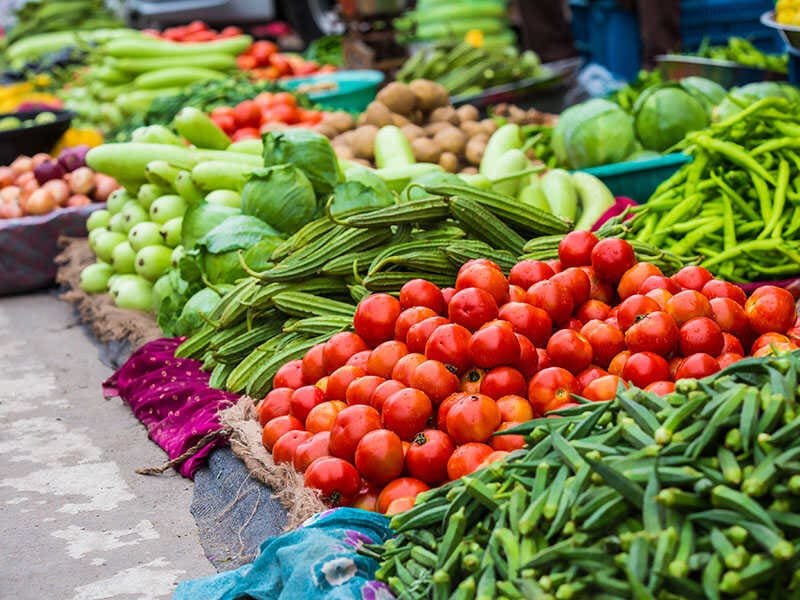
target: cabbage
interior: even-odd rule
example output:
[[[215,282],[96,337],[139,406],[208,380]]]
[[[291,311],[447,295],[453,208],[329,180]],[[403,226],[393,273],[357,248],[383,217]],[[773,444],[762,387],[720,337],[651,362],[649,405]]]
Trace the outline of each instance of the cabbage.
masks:
[[[662,152],[682,140],[687,133],[705,128],[708,124],[709,118],[703,105],[691,95],[679,86],[668,84],[647,90],[637,100],[634,107],[636,134],[642,146],[646,149]]]
[[[251,174],[241,193],[241,209],[243,214],[257,217],[282,233],[294,233],[313,218],[317,210],[317,202],[311,182],[302,171],[291,164],[258,169]]]
[[[793,103],[800,102],[800,93],[793,85],[777,82],[766,81],[753,83],[741,87],[733,88],[722,103],[713,110],[713,122],[723,121],[759,100],[768,97],[774,97],[783,98]]]
[[[552,134],[552,146],[559,163],[569,168],[577,169],[611,163],[619,162],[634,151],[636,142],[632,117],[616,104],[603,99],[595,99],[572,107],[561,114]]]
[[[324,135],[308,129],[297,128],[276,132],[267,133],[263,138],[263,148],[264,163],[266,167],[288,164],[294,166],[304,173],[310,182],[316,195],[321,198],[327,199],[336,184],[342,179],[336,155],[330,142]]]
[[[215,227],[230,216],[240,214],[238,209],[216,204],[213,204],[202,201],[190,206],[183,217],[181,234],[182,238],[182,244],[186,250],[190,250],[194,248],[197,242]]]
[[[174,326],[174,334],[180,336],[189,336],[203,327],[206,323],[201,315],[206,316],[212,312],[219,302],[221,298],[221,294],[227,293],[231,288],[231,286],[217,286],[216,289],[204,288],[191,296],[183,307],[181,313]]]
[[[713,108],[721,103],[725,99],[727,92],[723,87],[714,81],[705,78],[692,76],[684,78],[680,81],[680,86],[702,104],[710,115]]]

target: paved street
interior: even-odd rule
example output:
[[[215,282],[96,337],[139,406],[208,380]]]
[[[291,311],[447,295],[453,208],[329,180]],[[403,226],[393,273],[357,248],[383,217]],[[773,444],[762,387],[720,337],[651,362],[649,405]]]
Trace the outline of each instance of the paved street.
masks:
[[[0,540],[0,598],[78,600],[169,598],[178,581],[214,572],[200,548],[195,523],[189,512],[193,483],[171,472],[161,477],[137,476],[135,468],[161,464],[166,455],[146,437],[146,432],[119,399],[103,400],[100,384],[111,372],[98,360],[98,350],[78,323],[71,307],[50,293],[0,299]]]

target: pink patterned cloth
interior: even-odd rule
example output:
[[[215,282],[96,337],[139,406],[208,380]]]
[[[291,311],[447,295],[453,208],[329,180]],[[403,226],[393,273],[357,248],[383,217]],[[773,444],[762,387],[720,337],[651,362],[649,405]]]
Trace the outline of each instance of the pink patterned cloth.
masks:
[[[208,387],[209,374],[201,370],[199,361],[174,357],[174,352],[183,340],[182,338],[164,338],[149,342],[136,351],[122,367],[103,383],[104,397],[119,397],[130,406],[135,416],[146,426],[150,438],[166,451],[170,459],[176,458],[194,446],[207,434],[221,429],[218,417],[218,411],[236,402],[239,397],[234,394]],[[189,479],[203,465],[207,456],[213,448],[227,444],[223,438],[215,438],[178,467],[180,474]]]

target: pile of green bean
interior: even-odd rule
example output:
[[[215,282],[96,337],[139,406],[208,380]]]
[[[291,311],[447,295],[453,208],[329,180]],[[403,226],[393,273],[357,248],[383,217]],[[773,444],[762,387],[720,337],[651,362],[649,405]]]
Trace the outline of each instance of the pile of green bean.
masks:
[[[702,131],[689,134],[684,141],[693,160],[660,185],[648,202],[640,208],[628,236],[681,255],[693,254],[701,257],[701,264],[719,277],[738,282],[782,279],[800,274],[800,109],[781,98],[767,98],[759,101],[726,120]]]
[[[531,446],[464,478],[421,494],[412,510],[394,516],[391,524],[398,535],[381,546],[366,546],[361,551],[380,560],[378,575],[400,599],[608,599],[800,598],[800,412],[797,405],[800,352],[788,355],[746,359],[710,378],[680,381],[675,392],[662,398],[635,388],[622,389],[611,402],[591,403],[559,411],[561,418],[536,419],[515,429],[529,437]]]

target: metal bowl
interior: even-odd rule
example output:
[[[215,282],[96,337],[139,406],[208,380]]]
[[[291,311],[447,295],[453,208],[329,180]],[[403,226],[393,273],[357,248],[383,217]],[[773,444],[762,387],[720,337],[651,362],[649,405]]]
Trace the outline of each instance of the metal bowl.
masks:
[[[656,61],[664,79],[675,81],[690,76],[697,76],[709,79],[728,89],[735,86],[739,86],[762,81],[784,81],[788,79],[788,74],[742,65],[736,62],[690,56],[666,54],[657,56]]]
[[[777,22],[774,17],[774,11],[767,11],[761,15],[760,20],[763,25],[778,30],[785,43],[793,48],[800,49],[800,26],[785,25]]]

